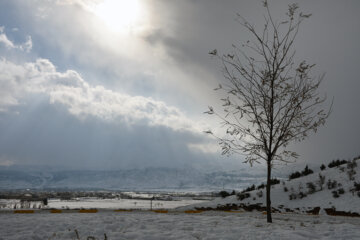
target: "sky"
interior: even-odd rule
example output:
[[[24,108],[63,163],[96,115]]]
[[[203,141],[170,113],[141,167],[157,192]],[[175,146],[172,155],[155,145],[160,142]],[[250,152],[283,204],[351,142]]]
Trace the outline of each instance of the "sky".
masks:
[[[245,0],[185,0],[179,1],[157,0],[0,0],[0,166],[47,166],[51,168],[108,170],[151,167],[234,169],[244,167],[242,155],[222,156],[217,141],[204,133],[208,128],[221,133],[220,121],[203,114],[209,104],[221,109],[218,93],[212,90],[220,83],[225,81],[221,72],[221,65],[207,54],[214,49],[225,53],[231,51],[231,45],[248,40],[251,36],[236,22],[237,12],[256,26],[262,26],[265,12],[261,1]],[[359,155],[360,117],[359,109],[360,97],[359,91],[360,35],[360,1],[317,0],[313,1],[298,1],[301,11],[314,14],[302,24],[295,43],[296,61],[306,60],[317,65],[312,75],[326,74],[319,91],[334,99],[333,111],[325,126],[303,142],[290,146],[301,155],[296,163],[289,167],[307,164],[314,166],[339,158],[349,159]],[[280,20],[284,18],[288,6],[293,1],[283,0],[268,1],[273,17]]]

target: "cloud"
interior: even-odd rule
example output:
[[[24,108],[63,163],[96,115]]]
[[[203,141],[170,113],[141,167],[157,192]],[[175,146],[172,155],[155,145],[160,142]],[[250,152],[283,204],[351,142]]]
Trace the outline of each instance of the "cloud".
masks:
[[[22,100],[27,93],[44,94],[48,96],[50,103],[59,103],[67,107],[69,113],[81,119],[89,117],[95,117],[105,121],[116,122],[118,121],[130,125],[141,122],[145,123],[151,126],[164,126],[177,131],[189,131],[195,133],[200,133],[202,129],[199,125],[188,118],[177,107],[169,106],[164,102],[155,100],[150,97],[136,96],[132,96],[107,89],[101,85],[93,86],[86,82],[77,71],[69,70],[62,72],[58,72],[53,64],[47,59],[38,58],[35,62],[30,62],[19,64],[3,59],[0,62],[0,82],[2,86],[0,100],[0,109],[5,112],[9,107],[22,104]]]
[[[0,43],[4,45],[5,45],[6,48],[11,49],[18,49],[27,52],[27,53],[31,51],[33,45],[31,36],[27,36],[26,40],[27,41],[22,44],[18,45],[13,43],[11,40],[9,40],[7,36],[4,32],[5,28],[4,26],[0,26]]]

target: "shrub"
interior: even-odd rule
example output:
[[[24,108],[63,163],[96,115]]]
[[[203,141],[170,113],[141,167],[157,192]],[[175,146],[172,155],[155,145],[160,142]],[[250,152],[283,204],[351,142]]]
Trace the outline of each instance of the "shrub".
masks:
[[[320,167],[321,171],[325,170],[326,168],[326,167],[323,163]]]
[[[350,181],[351,181],[355,179],[354,176],[356,173],[357,172],[353,169],[351,169],[347,171],[347,175],[348,175]]]
[[[231,195],[236,195],[236,193],[234,189],[230,194]]]
[[[302,176],[306,176],[313,173],[313,170],[309,169],[307,164],[305,168],[301,173],[297,171],[293,173],[292,172],[289,176],[289,180],[295,179],[300,177]]]
[[[301,177],[301,173],[297,171],[289,175],[289,180],[294,179]]]
[[[263,183],[257,187],[257,190],[265,188],[266,185]]]
[[[346,160],[342,160],[336,159],[338,160],[334,160],[328,164],[328,167],[331,168],[339,166],[344,164],[348,162]]]
[[[302,176],[306,176],[313,173],[313,170],[309,169],[307,164],[304,170],[303,170],[301,174]]]
[[[344,194],[345,192],[343,188],[339,188],[341,189],[338,189],[338,194]]]
[[[306,184],[308,189],[309,189],[308,192],[309,194],[313,194],[316,190],[316,188],[315,184],[311,183],[313,182],[309,182]]]
[[[347,164],[348,173],[347,171],[348,176],[350,181],[351,179],[351,181],[355,179],[354,176],[356,173],[357,172],[353,169],[357,167],[357,165],[356,160],[352,160],[354,161],[349,161]]]
[[[336,180],[332,181],[329,179],[327,183],[328,190],[329,189],[333,189],[337,187],[337,181]]]
[[[288,188],[286,187],[284,187],[284,192],[288,192]]]
[[[355,169],[353,168],[357,167],[357,165],[356,160],[352,160],[354,161],[349,161],[347,164],[347,168],[350,169]]]
[[[248,192],[244,193],[241,193],[237,194],[237,196],[238,200],[242,201],[243,200],[250,197],[250,193],[246,193]]]
[[[281,183],[279,182],[281,181],[276,178],[270,180],[270,185],[275,185]]]
[[[354,187],[355,191],[360,191],[360,183],[354,182]]]
[[[293,200],[297,199],[297,194],[293,193],[292,192],[289,196],[289,200]]]
[[[242,191],[244,193],[245,192],[249,192],[255,190],[255,186],[253,183],[253,185],[249,187]]]
[[[301,199],[307,196],[306,194],[301,191],[300,191],[298,195],[300,199]]]
[[[263,195],[263,192],[262,191],[258,191],[260,192],[257,192],[257,195],[260,199]]]
[[[358,197],[360,197],[360,192],[357,193]]]
[[[338,192],[335,190],[336,191],[332,191],[333,196],[334,198],[338,198],[339,196]]]
[[[221,191],[220,190],[219,195],[223,198],[230,196],[230,194],[226,191]]]

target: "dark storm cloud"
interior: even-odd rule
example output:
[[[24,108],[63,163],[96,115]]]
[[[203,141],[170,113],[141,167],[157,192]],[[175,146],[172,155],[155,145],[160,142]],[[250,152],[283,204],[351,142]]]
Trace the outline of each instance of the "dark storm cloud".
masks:
[[[313,73],[314,77],[326,72],[326,76],[319,91],[329,97],[328,106],[333,96],[335,100],[332,114],[326,126],[322,128],[318,134],[312,136],[302,143],[294,145],[301,155],[302,162],[318,165],[322,162],[331,160],[335,158],[350,158],[360,153],[359,143],[360,129],[360,111],[358,105],[360,101],[360,81],[358,75],[358,64],[360,60],[360,29],[357,25],[360,21],[360,1],[321,1],[299,1],[300,10],[306,13],[313,13],[312,17],[303,23],[295,43],[296,61],[305,60],[318,65]],[[261,1],[201,1],[162,1],[162,8],[172,12],[163,16],[159,13],[159,18],[165,17],[162,22],[172,24],[172,29],[161,28],[146,36],[146,40],[151,44],[162,44],[169,54],[176,61],[186,69],[202,68],[204,72],[210,72],[217,81],[224,81],[221,76],[219,63],[213,61],[206,55],[209,51],[216,48],[222,53],[228,52],[231,48],[231,43],[238,44],[251,38],[249,34],[235,21],[237,12],[246,18],[260,30],[263,25],[263,17],[264,11]],[[288,4],[294,1],[268,1],[274,18],[280,20],[284,19]],[[207,78],[200,78],[201,84],[215,86],[214,80]],[[211,93],[201,92],[206,100]],[[211,99],[214,103],[216,103],[218,99]]]

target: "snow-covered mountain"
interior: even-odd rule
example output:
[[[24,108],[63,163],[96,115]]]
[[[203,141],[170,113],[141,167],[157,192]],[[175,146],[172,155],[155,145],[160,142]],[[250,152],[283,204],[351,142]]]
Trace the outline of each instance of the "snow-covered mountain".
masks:
[[[13,189],[24,189],[28,188],[33,189],[92,189],[127,190],[189,190],[204,191],[226,189],[241,189],[250,184],[255,184],[264,180],[265,177],[263,173],[248,174],[248,169],[242,169],[235,171],[203,171],[195,169],[150,168],[140,169],[109,171],[70,171],[38,170],[34,169],[30,170],[13,169],[0,169],[0,190]]]
[[[360,158],[356,158],[346,163],[314,172],[308,171],[306,175],[299,172],[301,176],[297,178],[289,180],[281,181],[271,187],[271,200],[274,211],[287,212],[319,213],[336,213],[340,215],[347,215],[351,214],[360,216]],[[263,184],[252,190],[240,192],[234,195],[224,198],[218,198],[213,201],[196,205],[186,206],[186,209],[243,209],[247,210],[252,209],[265,210],[266,202],[266,190]]]

